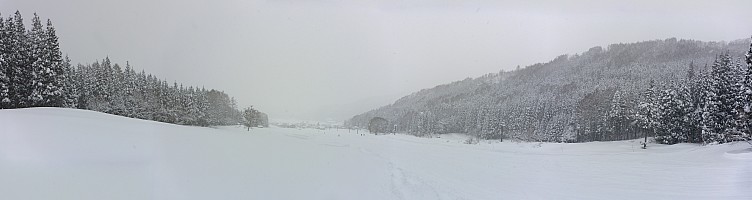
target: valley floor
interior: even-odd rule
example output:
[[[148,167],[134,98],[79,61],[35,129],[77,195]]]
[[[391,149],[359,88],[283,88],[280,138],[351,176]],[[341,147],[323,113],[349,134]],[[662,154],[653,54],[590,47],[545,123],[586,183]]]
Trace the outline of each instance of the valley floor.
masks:
[[[664,145],[651,144],[646,150],[640,149],[638,141],[596,142],[576,144],[526,143],[483,141],[478,144],[465,144],[462,135],[445,135],[441,138],[421,138],[405,135],[363,135],[347,130],[260,128],[248,131],[240,127],[205,128],[174,125],[115,116],[89,111],[54,108],[35,108],[31,109],[0,110],[0,199],[332,199],[640,199],[752,199],[752,150],[747,143],[701,146],[692,144]]]

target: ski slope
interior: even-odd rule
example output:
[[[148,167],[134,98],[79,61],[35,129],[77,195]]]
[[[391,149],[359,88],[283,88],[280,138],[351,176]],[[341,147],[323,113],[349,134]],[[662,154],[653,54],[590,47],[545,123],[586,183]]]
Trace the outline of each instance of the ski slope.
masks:
[[[463,135],[446,135],[442,138],[420,138],[404,135],[362,135],[346,130],[331,130],[267,128],[248,131],[239,127],[204,128],[174,125],[115,116],[90,111],[55,108],[0,110],[0,199],[216,199],[632,199],[752,199],[752,151],[747,143],[701,146],[691,144],[667,145],[651,144],[647,150],[640,149],[638,141],[599,142],[572,144],[496,142],[484,141],[478,144],[465,144]]]

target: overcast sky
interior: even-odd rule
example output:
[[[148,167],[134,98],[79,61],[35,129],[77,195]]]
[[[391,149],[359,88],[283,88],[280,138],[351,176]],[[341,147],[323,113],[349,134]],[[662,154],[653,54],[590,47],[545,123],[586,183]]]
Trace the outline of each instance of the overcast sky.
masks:
[[[0,12],[4,18],[19,9],[28,22],[36,11],[43,19],[50,18],[56,26],[62,50],[76,63],[90,63],[108,56],[115,62],[123,64],[127,61],[138,71],[143,70],[168,81],[223,90],[236,98],[241,107],[252,105],[269,114],[272,119],[343,120],[351,116],[392,102],[400,97],[425,88],[466,78],[551,60],[558,55],[580,53],[591,47],[623,42],[633,42],[674,37],[710,41],[727,41],[749,37],[752,33],[752,1],[509,1],[448,1],[444,0],[342,1],[322,1],[124,0],[0,0]]]

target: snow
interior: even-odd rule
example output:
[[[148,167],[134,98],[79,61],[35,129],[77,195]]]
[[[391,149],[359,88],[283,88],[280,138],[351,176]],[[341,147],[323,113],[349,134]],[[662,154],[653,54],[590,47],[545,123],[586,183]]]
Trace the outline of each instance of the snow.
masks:
[[[90,111],[55,108],[33,108],[28,109],[0,110],[0,199],[642,199],[752,199],[752,148],[746,143],[700,146],[691,144],[665,145],[650,144],[646,150],[639,148],[639,140],[569,144],[483,141],[478,144],[464,144],[466,137],[456,134],[432,138],[421,138],[405,135],[359,135],[356,131],[270,128],[253,129],[249,132],[241,127],[225,127],[213,128],[181,126],[127,118]]]

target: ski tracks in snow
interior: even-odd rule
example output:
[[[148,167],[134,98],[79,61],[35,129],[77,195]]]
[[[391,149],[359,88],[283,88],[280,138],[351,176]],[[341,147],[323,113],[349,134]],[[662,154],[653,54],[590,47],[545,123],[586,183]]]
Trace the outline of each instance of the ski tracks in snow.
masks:
[[[362,147],[358,147],[359,151],[364,154],[375,157],[386,163],[387,168],[391,181],[389,189],[394,196],[398,199],[406,200],[415,199],[461,199],[442,192],[436,188],[435,184],[416,175],[400,167],[398,163],[380,154]]]
[[[413,176],[410,174],[406,174],[403,169],[398,167],[394,166],[394,163],[390,162],[388,163],[392,181],[391,186],[391,192],[401,199],[447,199],[442,197],[442,196],[434,187],[423,180],[419,177]]]

